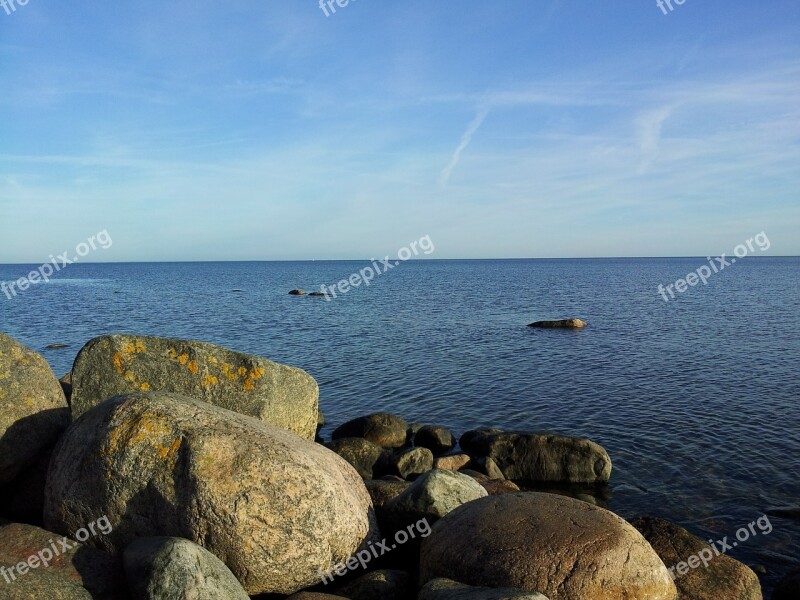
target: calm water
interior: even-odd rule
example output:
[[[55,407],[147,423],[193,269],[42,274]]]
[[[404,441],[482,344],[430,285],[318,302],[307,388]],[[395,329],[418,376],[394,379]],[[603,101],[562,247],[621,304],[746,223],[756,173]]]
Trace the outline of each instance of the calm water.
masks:
[[[43,354],[59,375],[69,370],[76,353],[89,338],[111,331],[202,339],[305,368],[320,382],[322,406],[331,425],[380,408],[414,421],[435,422],[459,432],[484,425],[588,436],[606,447],[614,462],[611,508],[624,516],[645,513],[670,518],[715,539],[730,536],[773,506],[800,505],[800,259],[751,257],[713,276],[707,287],[691,288],[676,301],[664,303],[655,290],[704,264],[705,259],[637,259],[408,262],[333,301],[285,294],[295,286],[311,290],[333,283],[369,264],[365,262],[329,262],[72,265],[50,284],[37,286],[10,301],[0,294],[0,328]],[[741,560],[768,565],[767,587],[800,556],[800,523],[772,516],[773,532],[742,542],[732,555]],[[581,332],[532,330],[525,325],[536,319],[580,316],[591,325]],[[21,266],[0,266],[0,281],[17,279],[31,270]],[[66,350],[45,350],[53,342],[70,344]]]

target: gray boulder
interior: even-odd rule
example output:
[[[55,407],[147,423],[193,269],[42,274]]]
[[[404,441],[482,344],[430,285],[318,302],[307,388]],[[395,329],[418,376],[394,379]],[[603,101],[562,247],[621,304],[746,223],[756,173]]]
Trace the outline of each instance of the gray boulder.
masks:
[[[544,595],[537,593],[527,592],[522,590],[507,588],[494,588],[469,586],[447,579],[440,578],[429,581],[420,591],[417,600],[548,600]]]
[[[447,470],[433,470],[421,476],[407,489],[394,499],[386,503],[384,507],[387,513],[396,515],[402,518],[403,523],[409,523],[426,517],[431,523],[447,514],[465,503],[487,496],[487,492],[480,484],[470,477],[461,473]]]
[[[218,558],[201,547],[187,540],[179,538],[157,537],[138,539],[124,551],[124,565],[130,591],[137,600],[250,600],[248,596],[231,571]]]
[[[508,479],[538,482],[593,483],[607,482],[611,474],[612,466],[610,458],[604,448],[592,441],[585,438],[578,438],[548,434],[522,433],[483,433],[469,439],[467,452],[474,457],[490,456]]]
[[[69,424],[70,419],[68,406],[59,382],[47,363],[41,356],[5,334],[0,333],[0,484],[9,482],[34,463],[44,450],[53,446],[61,433]]]
[[[96,338],[87,343],[77,356],[73,369],[71,406],[74,419],[111,397],[142,391],[174,393],[192,397],[291,431],[308,440],[314,440],[317,426],[319,390],[316,381],[305,371],[203,342],[143,336],[109,335]]]
[[[117,554],[139,537],[165,536],[186,538],[208,549],[229,567],[249,594],[274,593],[289,594],[319,582],[319,571],[327,571],[379,536],[370,498],[358,473],[343,459],[326,448],[258,420],[195,399],[162,393],[142,393],[110,399],[82,416],[65,433],[55,451],[48,476],[45,500],[45,524],[56,531],[73,531],[98,514],[109,516],[114,533],[96,540],[99,545]]]
[[[411,448],[394,456],[392,460],[392,465],[394,473],[404,479],[430,471],[433,467],[434,458],[432,452],[426,448]]]

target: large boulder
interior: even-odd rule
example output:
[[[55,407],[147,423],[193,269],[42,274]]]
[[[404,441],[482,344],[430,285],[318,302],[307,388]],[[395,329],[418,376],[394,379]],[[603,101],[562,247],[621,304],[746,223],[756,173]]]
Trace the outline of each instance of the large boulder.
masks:
[[[5,566],[4,581],[0,580],[0,598],[30,598],[38,600],[53,598],[93,598],[97,600],[120,600],[127,597],[124,579],[120,561],[103,551],[34,526],[14,523],[0,524],[0,565]],[[96,525],[97,520],[93,518],[72,531],[88,532],[87,526]],[[20,573],[19,565],[27,563],[24,574]],[[10,587],[13,591],[9,597],[3,595]],[[101,534],[108,529],[101,527],[95,531]]]
[[[651,517],[639,517],[628,521],[639,530],[665,564],[673,577],[681,600],[717,600],[721,598],[732,600],[762,600],[762,594],[759,580],[755,573],[747,566],[724,554],[718,553],[707,543],[683,528],[668,521]]]
[[[447,579],[439,578],[430,581],[419,591],[418,600],[549,600],[544,596],[538,593],[508,588],[493,588],[469,586]]]
[[[408,424],[404,419],[388,413],[376,413],[366,416],[357,418],[347,422],[335,429],[332,435],[333,440],[348,437],[362,437],[384,448],[399,448],[405,445],[407,437]]]
[[[230,568],[249,594],[274,593],[289,594],[319,582],[319,572],[327,571],[379,536],[371,500],[358,473],[340,457],[324,447],[255,419],[191,398],[162,393],[140,393],[110,399],[84,415],[68,429],[56,449],[49,472],[45,500],[45,524],[57,531],[70,531],[96,514],[106,514],[115,528],[112,534],[99,539],[100,545],[117,554],[138,537],[166,536],[187,538],[212,552]]]
[[[223,600],[249,600],[249,597],[230,570],[215,556],[196,544],[182,538],[156,537],[139,539],[129,546],[124,552],[124,565],[130,591],[136,600],[185,600],[189,598]]]
[[[38,354],[5,334],[0,333],[0,484],[10,482],[25,469],[34,463],[43,451],[54,445],[58,437],[70,422],[69,410],[66,399],[59,382],[46,361]]]
[[[305,371],[203,342],[153,337],[122,335],[108,335],[92,339],[78,354],[73,368],[71,406],[74,419],[110,397],[142,391],[175,393],[195,398],[263,421],[281,428],[287,429],[306,439],[313,440],[317,429],[319,389],[316,381]]]
[[[603,447],[591,440],[550,434],[522,433],[510,433],[500,432],[474,434],[468,441],[465,449],[472,457],[491,457],[507,479],[539,482],[584,483],[600,483],[609,481],[612,468],[610,457]]]
[[[437,523],[422,545],[420,583],[441,577],[476,586],[515,588],[544,594],[552,600],[675,600],[677,592],[666,567],[639,532],[621,518],[603,509],[567,497],[538,493],[516,493],[488,497],[471,502],[451,512]]]

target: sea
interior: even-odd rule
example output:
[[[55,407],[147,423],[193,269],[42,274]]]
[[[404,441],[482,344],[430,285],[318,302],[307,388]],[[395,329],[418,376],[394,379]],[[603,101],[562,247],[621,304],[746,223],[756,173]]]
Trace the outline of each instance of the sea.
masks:
[[[734,541],[749,524],[766,515],[771,527],[756,530],[728,553],[736,559],[767,568],[762,582],[766,591],[800,559],[800,521],[768,514],[775,509],[800,506],[800,257],[743,257],[667,302],[657,291],[709,263],[707,258],[456,260],[409,260],[334,298],[287,295],[290,290],[330,287],[371,265],[370,261],[241,262],[71,264],[50,280],[9,298],[0,293],[0,329],[43,355],[59,377],[68,372],[78,351],[90,338],[111,332],[203,340],[305,369],[319,381],[321,407],[328,421],[322,437],[347,419],[386,410],[413,422],[443,425],[458,435],[472,428],[490,427],[588,437],[606,448],[614,462],[611,482],[603,494],[607,506],[622,516],[649,515],[671,519],[706,539]],[[578,317],[590,324],[583,330],[546,330],[527,327],[532,321]],[[0,265],[0,282],[22,278],[39,265]]]

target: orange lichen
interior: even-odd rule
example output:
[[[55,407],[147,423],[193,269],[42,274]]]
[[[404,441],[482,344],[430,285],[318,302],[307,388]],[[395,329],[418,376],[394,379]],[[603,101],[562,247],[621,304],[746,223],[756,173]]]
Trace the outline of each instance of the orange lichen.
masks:
[[[207,375],[202,379],[202,384],[204,387],[208,387],[212,385],[217,384],[219,381],[217,377],[212,375]]]
[[[113,359],[113,363],[118,373],[122,374],[125,361],[121,354],[119,352],[115,352]]]
[[[261,367],[257,367],[252,369],[244,383],[244,390],[254,390],[255,388],[254,382],[262,378],[264,374],[265,370]]]
[[[178,362],[182,365],[186,365],[189,359],[189,354],[184,352],[184,353],[179,356],[178,357]]]
[[[144,392],[149,391],[150,389],[150,384],[146,382],[145,382],[140,385],[140,390]]]
[[[191,360],[187,365],[188,370],[193,374],[196,374],[198,371],[198,365],[196,360]]]

